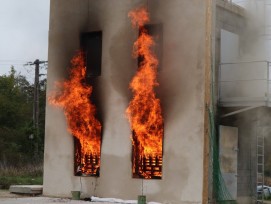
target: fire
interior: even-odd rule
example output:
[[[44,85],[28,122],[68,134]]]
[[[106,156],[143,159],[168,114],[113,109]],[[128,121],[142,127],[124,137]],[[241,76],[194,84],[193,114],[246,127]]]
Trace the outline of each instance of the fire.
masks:
[[[95,106],[91,103],[90,98],[92,91],[92,87],[85,83],[86,69],[84,61],[84,56],[82,52],[78,52],[71,60],[71,67],[70,76],[69,80],[62,82],[57,82],[56,86],[61,89],[61,93],[53,92],[49,98],[49,103],[56,106],[63,108],[65,116],[67,120],[68,126],[68,130],[73,136],[79,140],[80,144],[80,152],[78,152],[78,147],[75,152],[76,156],[75,163],[79,163],[79,166],[76,168],[84,175],[98,175],[99,173],[100,162],[101,140],[101,123],[95,118],[96,110]]]
[[[133,174],[142,178],[162,178],[162,158],[163,126],[163,121],[160,101],[155,95],[154,88],[159,85],[157,81],[157,74],[158,60],[151,49],[155,44],[153,39],[144,27],[145,24],[149,22],[149,15],[145,8],[141,8],[129,12],[129,17],[131,18],[132,24],[135,28],[139,28],[139,38],[134,42],[133,57],[142,59],[137,72],[130,83],[130,88],[133,93],[133,98],[130,102],[129,106],[126,111],[133,133],[132,139],[133,147]]]

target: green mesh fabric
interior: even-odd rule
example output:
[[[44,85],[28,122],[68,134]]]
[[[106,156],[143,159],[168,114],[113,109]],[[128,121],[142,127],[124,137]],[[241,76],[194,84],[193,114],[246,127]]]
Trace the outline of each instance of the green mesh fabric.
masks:
[[[209,108],[209,115],[210,135],[209,133],[210,139],[210,167],[212,175],[209,177],[213,180],[210,181],[213,185],[212,193],[214,202],[220,204],[234,204],[238,203],[236,201],[232,199],[232,197],[227,188],[224,180],[221,173],[219,159],[219,145],[218,147],[219,135],[216,133],[219,131],[216,131],[215,118],[213,111]]]
[[[209,135],[209,153],[210,151],[209,158],[209,164],[210,168],[209,173],[209,183],[212,185],[210,194],[208,195],[212,198],[209,198],[210,203],[225,204],[237,204],[237,202],[233,199],[226,186],[221,172],[219,160],[219,135],[217,130],[218,126],[216,122],[217,120],[214,106],[216,99],[215,95],[216,91],[215,86],[215,69],[214,71],[215,66],[212,66],[211,69],[212,76],[211,77],[211,82],[210,86],[211,92],[211,101],[209,107],[207,107],[209,114],[209,130],[210,128]]]

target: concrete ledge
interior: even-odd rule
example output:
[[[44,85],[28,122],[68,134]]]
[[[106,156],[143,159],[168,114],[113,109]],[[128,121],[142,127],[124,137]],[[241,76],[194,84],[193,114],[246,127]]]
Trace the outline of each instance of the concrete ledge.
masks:
[[[222,0],[218,0],[217,2],[216,0],[216,5],[225,9],[231,12],[244,17],[246,16],[245,9],[242,7],[236,4],[232,3],[231,3],[228,1]]]
[[[37,195],[38,194],[42,194],[43,186],[41,185],[11,185],[9,189],[9,190],[11,193],[26,194],[33,194]]]

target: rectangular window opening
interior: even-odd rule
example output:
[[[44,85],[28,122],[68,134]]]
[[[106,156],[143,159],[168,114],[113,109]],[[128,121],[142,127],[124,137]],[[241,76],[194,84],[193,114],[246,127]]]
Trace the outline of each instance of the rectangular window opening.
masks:
[[[102,53],[102,52],[102,31],[97,31],[93,32],[81,33],[81,47],[84,53],[85,53],[85,57],[87,70],[87,77],[94,77],[101,76]]]
[[[93,87],[92,93],[90,99],[91,103],[95,105],[97,112],[95,116],[101,123],[101,115],[99,105],[98,107],[99,95],[97,89],[99,78],[101,74],[102,47],[102,34],[101,30],[96,32],[81,33],[81,48],[85,55],[86,73],[86,80],[82,83],[85,83]],[[74,137],[74,176],[87,176],[100,177],[100,168],[101,150],[102,134],[102,130],[99,136],[98,134],[92,141],[81,141],[83,144],[80,143],[80,140]],[[84,146],[86,150],[91,144],[93,149],[84,152],[82,145]]]
[[[140,135],[135,135],[137,134],[135,130],[133,130],[132,135],[132,144],[133,142],[132,151],[132,178],[155,179],[162,179],[163,150],[163,135],[164,129],[163,124],[158,122],[157,124],[153,124],[145,133],[138,131]],[[158,60],[158,64],[157,71],[161,70],[162,58],[163,27],[162,24],[148,24],[143,26],[145,27],[139,29],[139,37],[142,32],[146,33],[152,36],[155,44],[152,46],[151,50],[154,54]],[[144,56],[138,56],[138,68],[144,60]],[[144,116],[140,122],[142,123],[148,116],[149,112],[147,111]]]

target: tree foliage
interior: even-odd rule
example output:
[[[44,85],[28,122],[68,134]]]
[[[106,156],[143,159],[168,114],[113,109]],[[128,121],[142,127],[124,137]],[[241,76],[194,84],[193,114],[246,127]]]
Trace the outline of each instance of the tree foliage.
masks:
[[[15,69],[11,66],[10,74],[0,76],[0,164],[17,166],[21,165],[27,161],[33,161],[34,148],[34,144],[38,144],[39,148],[38,157],[42,158],[44,131],[40,131],[40,135],[36,135],[33,126],[33,94],[34,86],[23,76],[16,73]],[[40,129],[44,130],[45,93],[45,89],[42,89],[40,95],[40,106],[41,116]],[[34,135],[33,139],[30,139],[30,135]],[[46,80],[42,82],[46,84]]]

